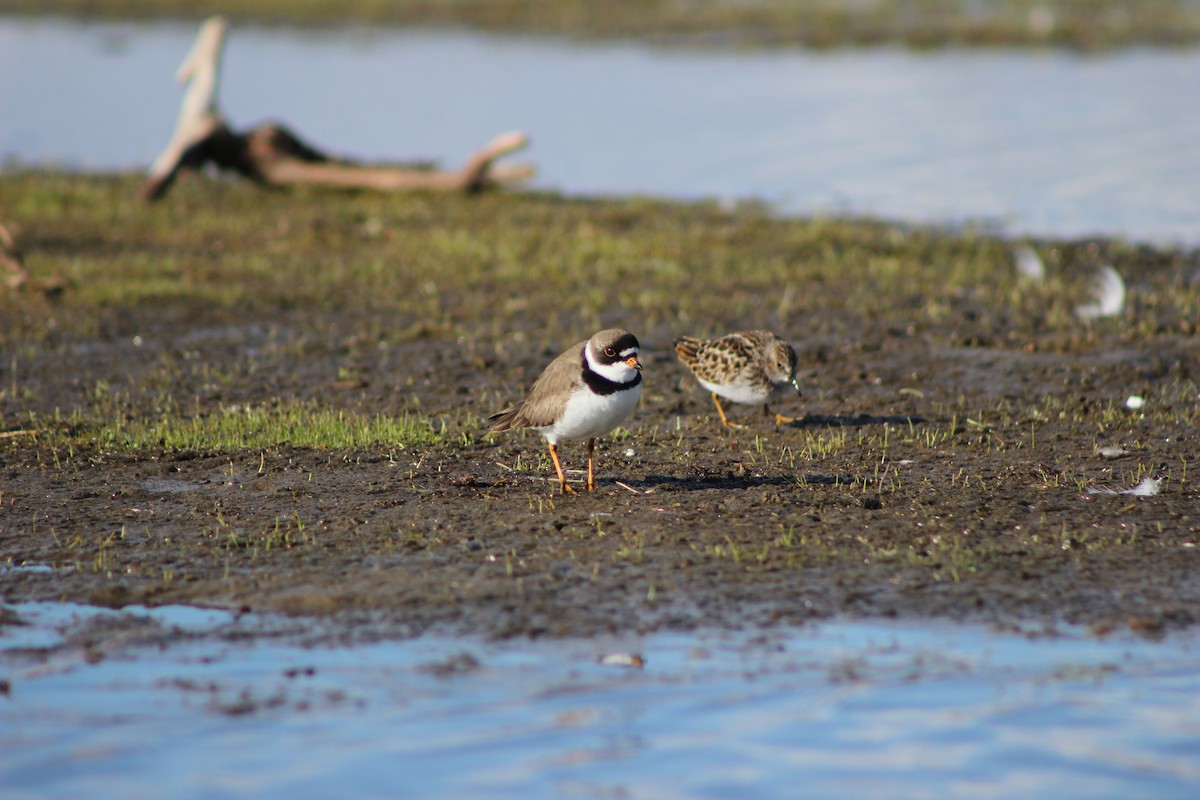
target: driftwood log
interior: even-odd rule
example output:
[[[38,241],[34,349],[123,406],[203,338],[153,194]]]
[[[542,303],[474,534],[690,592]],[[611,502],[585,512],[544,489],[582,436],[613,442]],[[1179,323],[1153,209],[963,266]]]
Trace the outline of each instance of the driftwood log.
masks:
[[[265,123],[245,132],[234,132],[222,117],[216,101],[222,51],[228,26],[222,17],[212,17],[203,24],[192,49],[177,72],[177,81],[187,84],[175,130],[168,145],[153,164],[139,194],[146,202],[163,197],[181,172],[211,164],[237,173],[261,184],[276,186],[311,184],[387,191],[420,189],[474,191],[500,184],[528,179],[534,173],[530,164],[495,165],[498,158],[528,145],[528,138],[520,132],[503,133],[470,157],[464,166],[454,171],[414,165],[365,165],[329,156],[281,124]]]

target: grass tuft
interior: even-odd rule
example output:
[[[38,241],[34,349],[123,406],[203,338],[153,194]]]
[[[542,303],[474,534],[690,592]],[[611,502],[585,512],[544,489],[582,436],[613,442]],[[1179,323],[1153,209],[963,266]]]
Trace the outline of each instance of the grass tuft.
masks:
[[[247,449],[288,445],[295,447],[328,450],[360,449],[369,447],[398,448],[438,441],[443,437],[427,419],[404,414],[399,417],[361,415],[343,410],[319,408],[307,403],[298,402],[277,407],[257,406],[225,406],[214,412],[195,417],[163,416],[156,420],[108,419],[78,433],[83,438],[92,438],[104,451],[197,450],[211,452],[236,452]]]

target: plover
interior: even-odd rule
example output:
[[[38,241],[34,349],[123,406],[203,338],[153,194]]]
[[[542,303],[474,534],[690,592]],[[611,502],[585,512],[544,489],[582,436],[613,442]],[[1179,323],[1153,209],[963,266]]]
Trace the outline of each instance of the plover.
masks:
[[[594,490],[594,450],[596,439],[610,432],[632,413],[639,399],[642,385],[638,341],[634,335],[622,329],[608,329],[596,333],[587,341],[574,345],[551,362],[534,382],[525,398],[514,406],[489,417],[490,431],[497,432],[518,428],[534,428],[545,438],[563,494],[574,492],[568,484],[556,450],[559,440],[587,440],[587,491]]]
[[[679,359],[690,369],[701,385],[710,392],[724,426],[732,428],[746,427],[729,422],[720,401],[721,396],[732,402],[747,404],[763,404],[764,415],[770,415],[769,402],[784,397],[789,388],[800,394],[796,379],[797,357],[793,347],[770,331],[754,330],[731,333],[721,337],[707,340],[686,336],[676,339],[674,345]],[[791,417],[775,414],[776,426],[795,420]]]

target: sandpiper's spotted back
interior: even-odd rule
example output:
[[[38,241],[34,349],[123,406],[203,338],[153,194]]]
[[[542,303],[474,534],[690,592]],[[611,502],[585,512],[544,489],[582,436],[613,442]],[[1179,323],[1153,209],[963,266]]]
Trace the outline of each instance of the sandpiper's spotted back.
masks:
[[[721,337],[707,340],[685,336],[674,341],[678,357],[693,373],[702,386],[711,392],[724,425],[734,427],[726,418],[718,398],[723,397],[730,401],[745,404],[763,404],[765,413],[770,414],[768,404],[771,400],[785,395],[789,387],[800,393],[795,377],[798,360],[795,351],[790,344],[769,330],[751,330],[731,333]],[[789,420],[777,414],[777,424]]]

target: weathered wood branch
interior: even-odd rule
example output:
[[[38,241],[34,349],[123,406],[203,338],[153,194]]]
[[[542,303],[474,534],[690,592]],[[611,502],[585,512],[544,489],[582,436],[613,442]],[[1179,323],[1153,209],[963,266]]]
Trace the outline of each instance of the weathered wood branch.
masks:
[[[167,147],[156,159],[150,170],[150,180],[161,180],[179,168],[180,162],[187,150],[213,133],[221,123],[216,103],[216,98],[222,52],[228,25],[222,17],[212,17],[203,24],[192,48],[181,64],[176,74],[176,81],[186,86],[175,128]]]
[[[474,154],[456,171],[409,165],[366,165],[329,156],[281,124],[267,123],[242,133],[232,131],[219,112],[216,99],[220,65],[227,25],[219,16],[204,22],[194,45],[178,71],[177,80],[188,83],[174,132],[166,148],[155,161],[141,189],[141,197],[149,202],[163,197],[181,172],[211,165],[238,173],[261,184],[278,186],[309,184],[388,191],[421,189],[475,191],[495,185],[529,179],[534,174],[531,164],[495,165],[496,159],[528,145],[528,138],[520,132],[503,133]]]

